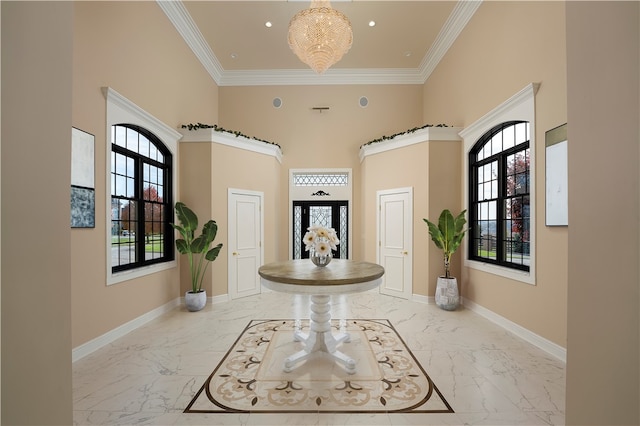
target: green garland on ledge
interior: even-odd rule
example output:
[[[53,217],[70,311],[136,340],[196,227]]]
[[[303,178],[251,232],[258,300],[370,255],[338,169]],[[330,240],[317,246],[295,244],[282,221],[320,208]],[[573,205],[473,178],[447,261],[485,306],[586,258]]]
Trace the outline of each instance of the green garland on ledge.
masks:
[[[364,144],[359,147],[361,148],[371,144],[393,139],[398,136],[416,132],[416,131],[431,127],[451,127],[445,124],[439,124],[435,125],[431,124],[426,124],[426,125],[409,129],[403,132],[397,133],[390,136],[382,136],[381,138],[375,139]]]
[[[186,125],[182,125],[181,128],[185,128],[190,131],[200,129],[213,129],[214,131],[221,132],[229,133],[234,135],[237,137],[241,136],[248,139],[273,145],[277,146],[281,151],[282,149],[279,144],[264,140],[258,138],[245,135],[238,131],[234,131],[225,129],[215,124],[211,125],[200,123],[194,124],[190,123]]]

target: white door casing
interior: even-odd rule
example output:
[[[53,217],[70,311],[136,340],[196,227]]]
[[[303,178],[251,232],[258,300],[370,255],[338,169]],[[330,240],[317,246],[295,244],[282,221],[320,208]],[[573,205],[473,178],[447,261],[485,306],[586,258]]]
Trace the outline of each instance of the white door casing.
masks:
[[[259,192],[236,189],[228,189],[228,216],[229,220],[228,235],[228,269],[229,273],[228,286],[228,296],[233,299],[261,293],[261,285],[257,269],[262,265],[264,256],[262,243],[263,237],[263,225],[264,221],[262,209],[264,194]]]
[[[385,273],[380,289],[380,293],[407,299],[411,299],[413,293],[412,280],[412,262],[413,256],[412,252],[413,218],[413,187],[377,191],[377,205],[378,217],[377,221],[378,239],[377,262],[385,268]]]

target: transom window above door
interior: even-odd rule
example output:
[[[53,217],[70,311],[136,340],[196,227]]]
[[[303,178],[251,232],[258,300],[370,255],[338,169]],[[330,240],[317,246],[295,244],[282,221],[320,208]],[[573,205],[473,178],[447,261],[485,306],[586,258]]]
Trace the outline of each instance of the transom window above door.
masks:
[[[349,182],[348,180],[349,174],[347,173],[326,173],[319,172],[315,173],[293,173],[293,182],[294,186],[347,186]]]

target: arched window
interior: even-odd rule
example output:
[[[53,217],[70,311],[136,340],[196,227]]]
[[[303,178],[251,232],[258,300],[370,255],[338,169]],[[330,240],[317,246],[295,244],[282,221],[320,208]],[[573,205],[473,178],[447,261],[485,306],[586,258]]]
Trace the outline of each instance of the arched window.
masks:
[[[106,218],[105,225],[106,237],[106,285],[112,285],[138,278],[176,267],[174,232],[165,226],[173,220],[172,204],[176,196],[177,179],[175,162],[178,140],[183,136],[108,86],[101,88],[106,100],[107,139],[106,144]],[[132,215],[133,209],[144,218],[144,205],[156,212],[147,220],[133,220],[141,216]],[[145,199],[145,185],[154,188]],[[153,190],[161,196],[162,202],[150,195]],[[159,204],[164,205],[163,216],[158,216]],[[130,212],[120,211],[131,201]],[[161,235],[157,232],[163,225]]]
[[[531,261],[531,219],[530,124],[526,121],[510,121],[494,126],[480,138],[469,152],[469,224],[470,230],[468,252],[469,259],[529,272]]]
[[[151,132],[139,126],[128,124],[111,125],[111,266],[113,272],[123,271],[174,260],[174,252],[173,229],[170,224],[173,218],[172,201],[172,154],[158,137]]]

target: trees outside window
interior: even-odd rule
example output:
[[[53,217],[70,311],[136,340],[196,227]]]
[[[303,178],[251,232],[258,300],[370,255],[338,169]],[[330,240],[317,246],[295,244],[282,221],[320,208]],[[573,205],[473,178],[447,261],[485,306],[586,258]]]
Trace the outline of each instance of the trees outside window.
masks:
[[[470,230],[469,259],[495,264],[515,269],[528,271],[530,263],[530,136],[529,123],[524,121],[512,121],[495,126],[481,137],[469,153],[469,204]]]
[[[172,221],[171,178],[171,154],[161,141],[150,132],[138,126],[120,124],[112,126],[111,172],[111,250],[112,268],[114,272],[137,268],[156,263],[174,260]]]

